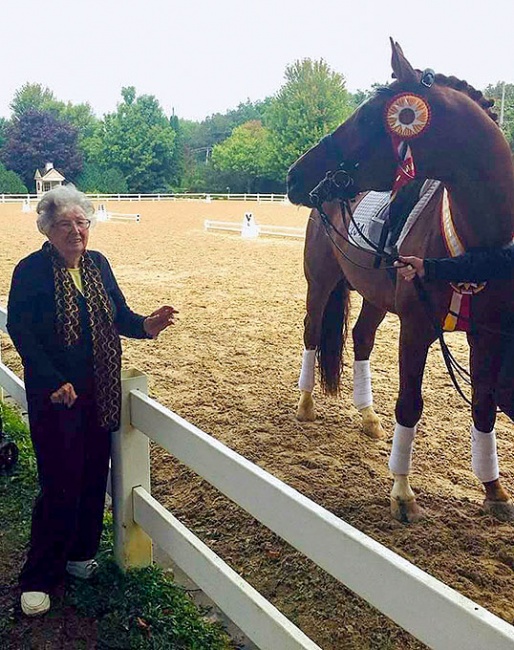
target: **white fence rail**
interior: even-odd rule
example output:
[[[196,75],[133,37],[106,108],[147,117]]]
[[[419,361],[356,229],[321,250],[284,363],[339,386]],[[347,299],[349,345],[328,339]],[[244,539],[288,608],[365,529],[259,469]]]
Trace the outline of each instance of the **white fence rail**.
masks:
[[[123,567],[151,562],[150,537],[162,548],[261,650],[312,650],[319,648],[157,502],[149,493],[148,438],[160,445],[249,513],[348,587],[431,648],[445,650],[452,648],[514,650],[514,627],[426,573],[348,524],[163,406],[146,395],[146,377],[132,370],[124,379],[123,416],[122,427],[113,440],[113,499],[115,523],[115,542],[118,561]],[[19,388],[3,364],[0,364],[0,383],[15,397]],[[5,313],[0,312],[0,328],[5,327]]]
[[[129,221],[140,222],[140,214],[132,213],[116,213],[108,212],[108,221]]]
[[[159,201],[163,200],[167,201],[171,200],[206,201],[204,202],[219,201],[247,201],[289,203],[286,194],[236,193],[180,193],[120,194],[96,194],[88,193],[87,195],[91,200],[106,201],[110,200],[115,201]],[[0,203],[22,203],[25,201],[37,201],[39,197],[34,194],[0,194]]]
[[[305,228],[301,227],[272,225],[261,224],[256,227],[256,232],[259,235],[275,237],[281,237],[299,239],[305,239]],[[242,233],[243,227],[243,223],[230,221],[204,220],[204,229],[207,231],[224,231]]]

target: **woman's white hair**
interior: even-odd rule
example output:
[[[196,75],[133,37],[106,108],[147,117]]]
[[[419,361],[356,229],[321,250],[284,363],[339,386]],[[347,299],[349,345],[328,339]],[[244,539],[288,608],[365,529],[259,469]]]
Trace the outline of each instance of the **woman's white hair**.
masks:
[[[55,188],[45,193],[38,203],[36,210],[38,215],[37,220],[37,225],[38,229],[42,234],[47,235],[55,220],[70,208],[78,206],[83,210],[87,218],[91,220],[91,226],[96,222],[95,209],[92,203],[83,192],[78,191],[73,184],[66,184]]]

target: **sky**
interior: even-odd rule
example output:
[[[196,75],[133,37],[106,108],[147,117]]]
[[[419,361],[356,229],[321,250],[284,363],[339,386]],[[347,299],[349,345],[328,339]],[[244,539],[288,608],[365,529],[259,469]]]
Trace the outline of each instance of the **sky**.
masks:
[[[323,59],[333,70],[343,74],[348,90],[368,89],[375,82],[384,83],[391,77],[389,36],[398,41],[414,68],[433,68],[436,72],[459,77],[479,89],[497,81],[514,82],[514,0],[472,2],[468,0],[391,1],[373,0],[259,0],[139,0],[25,0],[21,3],[5,0],[0,8],[2,67],[0,87],[0,117],[10,117],[10,104],[17,89],[29,81],[48,87],[60,101],[89,104],[98,117],[116,110],[123,86],[135,86],[137,94],[153,94],[169,116],[173,112],[181,118],[199,121],[217,112],[223,113],[248,100],[257,101],[276,94],[284,83],[285,67],[303,58]]]

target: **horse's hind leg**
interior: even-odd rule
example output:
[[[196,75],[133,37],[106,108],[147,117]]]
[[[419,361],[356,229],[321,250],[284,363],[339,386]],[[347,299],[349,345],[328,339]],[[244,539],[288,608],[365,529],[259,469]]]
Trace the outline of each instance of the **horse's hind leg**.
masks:
[[[471,433],[472,471],[483,484],[485,491],[484,510],[498,519],[506,521],[514,521],[514,505],[509,494],[500,483],[495,430],[496,404],[492,387],[496,384],[496,400],[512,418],[512,381],[508,382],[510,386],[510,400],[505,400],[507,385],[504,375],[506,371],[511,376],[512,344],[510,340],[505,347],[505,341],[497,337],[493,340],[486,336],[468,335],[470,347],[470,365],[473,389],[472,408],[473,422]],[[498,382],[498,374],[500,363],[502,368]]]
[[[339,272],[331,276],[325,276],[321,282],[309,280],[308,285],[306,304],[306,314],[304,320],[304,348],[300,376],[298,384],[300,391],[300,396],[296,416],[299,421],[314,421],[316,417],[315,407],[312,394],[315,385],[316,353],[319,348],[321,335],[324,312],[331,295],[341,280],[342,276]]]
[[[361,415],[363,433],[371,438],[377,439],[385,437],[385,433],[378,416],[375,412],[373,406],[373,397],[371,383],[371,373],[369,359],[374,346],[376,332],[387,311],[376,307],[363,299],[361,311],[352,331],[354,354],[353,379],[353,394],[354,404]]]

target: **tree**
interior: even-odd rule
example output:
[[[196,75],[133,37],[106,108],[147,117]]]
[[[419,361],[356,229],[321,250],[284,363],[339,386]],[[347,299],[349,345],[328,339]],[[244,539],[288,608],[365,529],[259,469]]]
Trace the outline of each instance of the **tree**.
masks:
[[[56,99],[52,91],[38,83],[26,83],[21,88],[16,91],[10,106],[12,113],[13,120],[17,120],[21,118],[26,111],[52,112],[57,115],[64,109],[64,104]]]
[[[365,90],[359,89],[354,93],[349,95],[352,107],[356,108],[365,101],[367,100],[376,93],[377,89],[382,88],[389,85],[390,82],[382,83],[374,82],[369,89]]]
[[[491,84],[486,87],[483,94],[488,98],[495,100],[495,110],[501,118],[502,99],[504,95],[503,120],[502,129],[510,145],[512,151],[514,151],[514,84],[509,84],[502,82],[497,82],[495,85]]]
[[[185,173],[186,162],[185,158],[184,135],[182,129],[181,121],[174,113],[170,118],[170,125],[175,133],[175,141],[170,168],[170,172],[176,187],[180,187]]]
[[[174,180],[173,175],[173,156],[175,140],[175,132],[169,122],[155,97],[148,95],[136,96],[135,87],[122,88],[123,101],[119,104],[115,113],[107,114],[101,131],[101,158],[106,168],[117,168],[125,178],[130,192],[149,192],[166,190]]]
[[[9,122],[4,118],[0,117],[0,150],[1,150],[5,143],[6,139],[6,133]]]
[[[36,169],[42,168],[46,162],[53,162],[56,169],[60,170],[67,179],[73,181],[81,171],[83,164],[83,158],[77,147],[77,129],[50,112],[45,112],[29,109],[22,113],[19,118],[11,123],[6,130],[6,141],[0,155],[1,159],[7,167],[18,173],[27,187],[34,187],[33,177]]]
[[[69,123],[77,129],[78,135],[78,146],[82,153],[85,161],[98,163],[98,157],[101,152],[101,131],[102,123],[94,114],[90,105],[85,103],[74,105],[70,103],[64,105],[59,114],[61,118]]]
[[[212,162],[215,169],[239,174],[245,186],[243,191],[250,192],[255,191],[256,184],[259,178],[269,176],[271,150],[270,135],[259,120],[252,120],[234,129],[231,136],[221,143],[215,146],[212,153]],[[240,188],[233,187],[237,192]]]
[[[78,133],[78,146],[86,160],[94,162],[99,152],[99,133],[101,121],[94,115],[91,107],[87,102],[75,105],[70,102],[66,103],[58,100],[50,89],[34,83],[26,83],[16,91],[10,106],[12,113],[11,118],[13,122],[17,121],[28,111],[48,112],[75,127]]]
[[[80,190],[87,193],[114,194],[124,194],[128,192],[128,187],[125,179],[120,170],[113,168],[106,169],[99,165],[92,163],[85,163],[83,170],[77,179],[77,185]]]
[[[5,194],[27,194],[28,192],[27,187],[23,183],[19,176],[15,172],[5,169],[7,168],[0,162],[0,193]]]
[[[273,164],[277,178],[284,178],[288,167],[302,154],[317,142],[323,136],[334,129],[349,116],[353,108],[350,96],[345,87],[345,81],[342,75],[333,71],[323,60],[315,61],[304,58],[287,67],[285,73],[286,81],[266,111],[264,122],[271,132],[273,147]]]

